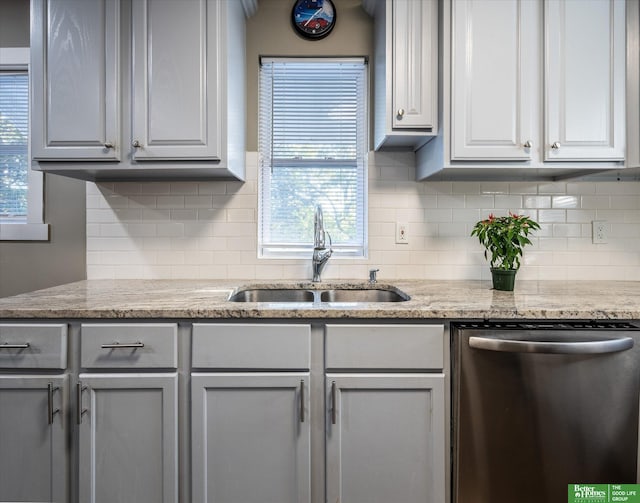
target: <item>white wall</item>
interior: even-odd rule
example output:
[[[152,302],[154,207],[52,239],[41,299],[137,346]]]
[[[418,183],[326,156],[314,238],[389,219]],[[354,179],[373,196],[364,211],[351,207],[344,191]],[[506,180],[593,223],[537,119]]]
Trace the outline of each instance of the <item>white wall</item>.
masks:
[[[595,279],[640,280],[640,182],[559,182],[538,184],[531,182],[415,182],[414,157],[412,153],[371,153],[369,163],[369,256],[368,260],[330,259],[323,275],[324,279],[366,278],[369,267],[379,267],[381,280],[400,278],[435,279],[487,279],[489,270],[479,243],[469,236],[473,223],[491,213],[524,212],[541,223],[542,228],[525,251],[525,260],[519,274],[519,279]],[[257,154],[251,151],[247,156],[247,182],[140,182],[87,184],[87,275],[89,279],[110,278],[197,278],[254,280],[311,279],[311,260],[257,259]],[[595,219],[607,221],[608,243],[595,245],[591,241],[591,221]],[[408,222],[410,244],[395,245],[395,221]]]

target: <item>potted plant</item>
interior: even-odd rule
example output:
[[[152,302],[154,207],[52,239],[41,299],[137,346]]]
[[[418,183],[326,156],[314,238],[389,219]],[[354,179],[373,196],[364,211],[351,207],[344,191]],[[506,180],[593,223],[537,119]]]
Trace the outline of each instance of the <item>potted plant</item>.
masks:
[[[515,275],[520,266],[520,259],[523,255],[523,246],[531,244],[529,232],[540,229],[539,224],[525,215],[519,215],[509,212],[508,216],[497,217],[492,214],[486,219],[476,223],[471,233],[472,236],[477,236],[480,242],[485,248],[484,257],[489,260],[488,254],[491,254],[490,262],[494,289],[499,290],[511,291],[514,289]]]

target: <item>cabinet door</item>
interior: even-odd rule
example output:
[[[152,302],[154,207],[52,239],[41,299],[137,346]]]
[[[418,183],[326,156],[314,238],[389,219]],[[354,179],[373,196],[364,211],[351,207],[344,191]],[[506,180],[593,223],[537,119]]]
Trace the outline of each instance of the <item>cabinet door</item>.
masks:
[[[66,428],[64,411],[65,405],[66,376],[54,376],[2,375],[0,379],[0,502],[22,502],[39,503],[50,502],[63,503],[67,501],[67,479],[68,453],[66,449]]]
[[[327,429],[327,454],[326,467],[327,501],[357,503],[442,503],[445,499],[445,447],[444,376],[439,374],[326,374]]]
[[[217,119],[220,110],[218,98],[218,69],[219,31],[217,27],[219,12],[226,2],[203,0],[180,2],[161,0],[139,0],[132,3],[133,82],[132,111],[132,151],[135,160],[207,159],[220,160],[220,134]]]
[[[310,503],[310,446],[309,373],[261,373],[243,374],[193,373],[192,378],[192,439],[193,503]]]
[[[428,128],[435,129],[438,111],[437,104],[438,16],[438,2],[418,0],[392,0],[392,49],[393,69],[391,75],[393,80],[392,121],[393,128]]]
[[[177,374],[81,374],[78,386],[78,401],[76,415],[79,422],[79,500],[86,503],[177,503]]]
[[[625,0],[545,0],[545,116],[546,120],[545,147],[545,161],[594,160],[623,160],[625,136]]]
[[[32,0],[31,55],[31,142],[33,159],[40,160],[85,159],[90,160],[120,160],[119,74],[119,2],[111,0]]]
[[[534,114],[539,102],[536,98],[539,91],[538,49],[541,8],[539,2],[528,0],[457,0],[452,2],[452,60],[451,91],[452,123],[451,160],[530,160],[536,143],[533,126]]]

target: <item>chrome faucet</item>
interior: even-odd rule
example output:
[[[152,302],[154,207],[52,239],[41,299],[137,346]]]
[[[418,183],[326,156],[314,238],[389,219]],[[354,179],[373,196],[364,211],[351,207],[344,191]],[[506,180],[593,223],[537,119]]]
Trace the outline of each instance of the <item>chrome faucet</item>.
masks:
[[[331,256],[333,251],[331,247],[331,237],[324,229],[322,209],[320,205],[317,205],[315,209],[314,222],[314,247],[312,259],[313,278],[313,282],[321,282],[321,273],[324,267]],[[329,247],[325,247],[325,236],[328,236],[329,240]]]

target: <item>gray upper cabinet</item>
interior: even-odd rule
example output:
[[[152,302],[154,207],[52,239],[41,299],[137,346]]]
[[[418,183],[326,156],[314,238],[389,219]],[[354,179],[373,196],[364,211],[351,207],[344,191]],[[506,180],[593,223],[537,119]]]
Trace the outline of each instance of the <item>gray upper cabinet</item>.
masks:
[[[625,0],[603,0],[586,2],[579,0],[545,0],[544,18],[545,22],[545,129],[544,161],[623,161],[625,157]]]
[[[373,72],[374,78],[374,149],[388,147],[411,147],[416,148],[430,140],[437,132],[438,100],[438,2],[434,0],[363,0],[363,6],[375,19],[375,39]]]
[[[169,2],[161,0],[138,0],[132,3],[133,84],[131,145],[133,158],[137,161],[148,160],[202,159],[221,160],[220,125],[216,119],[222,107],[218,89],[219,67],[218,57],[220,41],[218,24],[225,2],[201,0],[185,2]]]
[[[82,2],[75,0],[34,0],[32,4],[31,59],[32,106],[31,111],[31,141],[32,157],[36,160],[120,160],[121,153],[120,102],[120,3],[112,0],[94,0]]]
[[[36,169],[88,180],[244,178],[245,135],[245,17],[256,9],[256,1],[198,0],[187,2],[169,2],[161,0],[32,0],[32,93],[33,155]]]
[[[435,175],[440,179],[483,179],[530,180],[567,178],[625,167],[625,1],[619,0],[443,0],[443,54],[442,134],[416,151],[416,169],[418,180]]]

